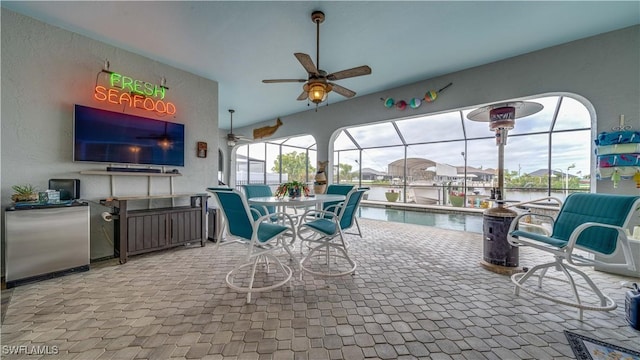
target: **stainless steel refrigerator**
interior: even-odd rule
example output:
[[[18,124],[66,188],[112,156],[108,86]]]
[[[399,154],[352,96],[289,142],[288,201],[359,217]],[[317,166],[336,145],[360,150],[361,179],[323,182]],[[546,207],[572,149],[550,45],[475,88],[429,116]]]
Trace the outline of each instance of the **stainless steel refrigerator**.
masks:
[[[22,283],[65,274],[74,271],[84,271],[89,269],[90,256],[89,225],[89,208],[87,204],[80,203],[75,205],[19,207],[5,210],[5,230],[6,248],[5,257],[7,287],[12,287]]]

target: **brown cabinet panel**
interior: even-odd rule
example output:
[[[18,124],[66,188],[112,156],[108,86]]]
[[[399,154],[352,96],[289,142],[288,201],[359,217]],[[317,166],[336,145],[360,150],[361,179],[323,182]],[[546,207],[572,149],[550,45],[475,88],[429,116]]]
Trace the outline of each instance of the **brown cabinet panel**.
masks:
[[[128,231],[127,238],[127,251],[130,253],[139,253],[166,247],[167,243],[167,214],[158,214],[146,215],[142,214],[140,215],[132,215],[127,220],[128,223],[127,227]]]
[[[119,235],[119,240],[116,249],[119,253],[121,263],[126,263],[128,255],[134,255],[199,242],[204,247],[205,241],[205,232],[206,200],[209,195],[203,194],[185,195],[191,198],[191,206],[161,208],[127,211],[127,199],[114,199],[109,202],[104,202],[109,206],[113,206],[115,211],[119,216],[117,230]]]
[[[163,247],[167,245],[167,221],[166,216],[153,216],[151,220],[151,248],[159,247]]]
[[[201,214],[196,208],[178,212],[170,214],[171,222],[171,243],[176,244],[199,241],[203,238],[203,234]]]

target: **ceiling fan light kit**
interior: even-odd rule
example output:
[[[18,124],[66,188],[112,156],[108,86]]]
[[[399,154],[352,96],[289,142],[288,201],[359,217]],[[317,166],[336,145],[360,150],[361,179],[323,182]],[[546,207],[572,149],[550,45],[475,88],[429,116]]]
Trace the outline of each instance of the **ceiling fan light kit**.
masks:
[[[308,100],[316,104],[319,104],[327,99],[328,93],[332,90],[332,86],[328,84],[321,83],[321,82],[306,84],[302,87],[308,94]]]
[[[326,71],[319,69],[319,52],[320,24],[324,21],[325,17],[324,13],[320,11],[314,11],[311,16],[312,21],[316,24],[317,31],[316,42],[316,62],[315,64],[309,55],[304,53],[294,53],[294,55],[307,72],[308,76],[307,80],[301,79],[274,79],[262,80],[263,83],[302,82],[304,82],[303,91],[296,100],[308,100],[316,105],[316,111],[319,104],[327,100],[329,92],[333,91],[348,98],[355,96],[355,92],[351,90],[334,83],[328,82],[328,80],[334,81],[337,80],[371,74],[371,68],[365,65],[332,73],[328,74]]]

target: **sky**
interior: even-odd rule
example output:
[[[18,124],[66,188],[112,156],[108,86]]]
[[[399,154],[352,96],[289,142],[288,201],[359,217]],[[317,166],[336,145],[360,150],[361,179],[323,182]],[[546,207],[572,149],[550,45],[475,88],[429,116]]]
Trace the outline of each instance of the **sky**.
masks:
[[[488,123],[472,121],[466,118],[467,114],[475,109],[468,109],[441,114],[396,120],[397,127],[408,144],[415,144],[407,146],[407,157],[423,158],[455,166],[463,166],[466,157],[468,166],[479,168],[498,168],[498,147],[494,138],[495,134],[489,128]],[[544,109],[535,114],[516,120],[515,128],[509,131],[504,159],[506,169],[524,174],[548,167],[548,132],[560,97],[555,96],[527,100],[542,104]],[[346,129],[363,149],[362,155],[362,167],[386,172],[388,164],[404,157],[404,147],[400,138],[391,122],[376,123]],[[571,175],[590,173],[591,130],[566,132],[554,132],[552,139],[552,169],[565,172],[572,164],[576,166],[568,171]],[[575,99],[563,97],[560,105],[554,130],[591,129],[591,119],[587,108]],[[359,152],[349,137],[343,131],[336,139],[333,150],[340,150],[339,162],[352,165],[354,171],[358,169]],[[289,139],[286,143],[306,147],[315,143],[311,135]],[[264,144],[250,144],[251,158],[265,159]],[[270,169],[278,152],[278,145],[268,145],[266,159],[268,169]],[[464,143],[463,123],[468,139],[466,150]],[[284,148],[283,151],[301,151],[300,149]],[[315,152],[312,153],[311,164],[315,164]],[[531,135],[540,131],[544,134]],[[238,152],[246,155],[246,150]]]
[[[409,145],[407,149],[407,157],[420,157],[455,166],[464,166],[465,155],[469,166],[480,168],[496,168],[498,164],[498,150],[493,133],[489,128],[488,123],[468,120],[466,116],[472,109],[461,112],[457,111],[449,113],[398,121],[397,125],[402,135],[408,143],[423,142],[440,142],[421,145]],[[548,168],[548,134],[524,135],[539,132],[548,132],[558,100],[555,96],[530,100],[540,103],[544,106],[543,110],[536,114],[516,120],[515,128],[509,131],[504,159],[506,169],[518,171],[522,174]],[[575,164],[570,173],[590,174],[591,130],[553,133],[552,141],[553,156],[551,168],[559,171]],[[390,122],[380,124],[366,125],[347,130],[362,147],[381,145],[398,145],[402,143]],[[587,108],[574,99],[564,97],[562,101],[554,129],[564,130],[590,128],[591,121]],[[404,156],[404,146],[363,150],[362,159],[363,166],[386,172],[387,164]],[[352,149],[357,148],[343,132],[335,141],[335,150]],[[340,163],[348,163],[357,168],[358,151],[343,151],[340,155]],[[465,152],[462,127],[463,121],[469,142]]]

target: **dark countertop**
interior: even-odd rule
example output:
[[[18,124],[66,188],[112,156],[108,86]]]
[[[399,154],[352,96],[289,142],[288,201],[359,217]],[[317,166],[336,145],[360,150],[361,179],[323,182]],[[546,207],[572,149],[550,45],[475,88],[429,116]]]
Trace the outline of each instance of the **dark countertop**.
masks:
[[[79,200],[68,200],[66,201],[60,201],[59,203],[45,204],[37,202],[22,202],[16,203],[10,206],[5,209],[7,211],[28,210],[39,209],[45,209],[65,207],[82,206],[89,206],[88,202],[84,202]]]

